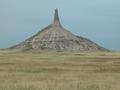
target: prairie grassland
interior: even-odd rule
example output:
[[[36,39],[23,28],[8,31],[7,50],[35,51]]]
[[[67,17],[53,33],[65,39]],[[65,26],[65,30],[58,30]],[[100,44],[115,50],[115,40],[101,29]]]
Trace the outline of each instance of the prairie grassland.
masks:
[[[120,90],[120,53],[115,52],[113,53],[100,52],[94,53],[89,53],[69,52],[22,52],[18,52],[12,51],[12,52],[5,50],[1,50],[0,53],[0,90]]]

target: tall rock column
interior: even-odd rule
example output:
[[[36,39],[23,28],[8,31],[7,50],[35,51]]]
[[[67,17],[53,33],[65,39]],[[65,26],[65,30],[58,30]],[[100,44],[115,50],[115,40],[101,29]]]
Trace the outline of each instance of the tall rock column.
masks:
[[[53,24],[54,27],[61,27],[61,26],[58,13],[58,9],[56,7],[55,11]]]

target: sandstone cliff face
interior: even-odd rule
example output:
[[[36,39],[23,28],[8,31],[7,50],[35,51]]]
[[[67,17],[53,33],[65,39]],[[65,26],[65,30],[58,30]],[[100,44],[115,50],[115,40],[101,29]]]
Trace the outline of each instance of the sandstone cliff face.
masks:
[[[44,49],[59,50],[71,50],[86,51],[108,51],[107,49],[103,48],[95,43],[85,38],[78,36],[75,35],[70,32],[64,28],[62,26],[59,20],[58,11],[56,8],[55,12],[53,24],[48,26],[47,27],[43,29],[35,35],[21,43],[17,45],[12,47],[13,48],[24,48],[39,49]]]

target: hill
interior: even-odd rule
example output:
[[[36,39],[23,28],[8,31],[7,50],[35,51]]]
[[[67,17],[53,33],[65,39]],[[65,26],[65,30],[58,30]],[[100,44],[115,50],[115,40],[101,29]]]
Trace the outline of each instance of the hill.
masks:
[[[41,49],[58,50],[63,51],[67,50],[84,51],[110,51],[106,49],[93,42],[90,40],[83,37],[77,36],[72,33],[63,27],[60,22],[58,14],[58,10],[56,8],[55,12],[53,24],[50,25],[46,27],[39,32],[35,35],[31,37],[28,39],[27,39],[19,44],[11,47],[12,48],[22,48],[37,49]]]

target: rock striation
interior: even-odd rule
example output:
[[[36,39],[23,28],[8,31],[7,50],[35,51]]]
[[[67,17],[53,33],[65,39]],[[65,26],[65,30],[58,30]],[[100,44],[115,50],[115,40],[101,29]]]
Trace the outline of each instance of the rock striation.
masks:
[[[61,24],[59,19],[58,10],[59,9],[55,9],[55,12],[53,24],[49,25],[33,36],[29,38],[17,45],[10,47],[13,48],[24,48],[37,49],[41,49],[58,50],[70,50],[87,51],[108,51],[108,50],[89,40],[83,37],[77,36],[72,33],[64,28]]]

